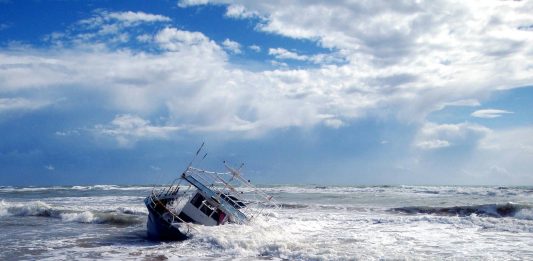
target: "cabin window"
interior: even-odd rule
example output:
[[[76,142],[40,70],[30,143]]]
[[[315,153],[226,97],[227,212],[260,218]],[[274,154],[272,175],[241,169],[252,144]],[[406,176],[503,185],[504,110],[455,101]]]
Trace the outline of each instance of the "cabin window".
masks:
[[[212,213],[214,214],[210,216],[212,219],[218,222],[218,218],[219,214],[216,212],[214,213]]]
[[[231,195],[229,195],[221,194],[221,197],[236,209],[240,209],[246,206],[246,205],[237,198]]]
[[[226,215],[221,209],[218,209],[210,216],[213,220],[217,221],[218,224],[221,224],[223,221]]]
[[[191,204],[197,208],[199,208],[200,207],[202,203],[205,199],[201,194],[197,193],[193,198],[191,201]]]
[[[203,203],[200,209],[202,212],[208,216],[212,215],[213,209],[211,209],[207,204],[209,203],[205,202],[204,201],[204,205]]]

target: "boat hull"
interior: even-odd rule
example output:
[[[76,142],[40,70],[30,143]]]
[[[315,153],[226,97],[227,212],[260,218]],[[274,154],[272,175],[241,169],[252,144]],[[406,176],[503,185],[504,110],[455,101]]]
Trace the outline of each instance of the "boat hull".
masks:
[[[170,223],[166,220],[158,213],[148,204],[145,204],[149,212],[147,223],[147,235],[149,239],[154,240],[159,240],[166,241],[170,240],[177,241],[188,239],[188,236],[179,230],[180,225],[176,223]]]

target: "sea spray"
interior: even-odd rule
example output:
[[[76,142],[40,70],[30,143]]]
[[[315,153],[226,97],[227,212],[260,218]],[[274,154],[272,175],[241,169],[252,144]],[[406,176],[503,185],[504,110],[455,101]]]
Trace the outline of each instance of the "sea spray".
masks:
[[[193,238],[182,242],[153,242],[146,238],[146,209],[142,201],[149,190],[148,186],[106,186],[34,188],[0,187],[0,260],[23,259],[102,259],[117,260],[140,259],[218,260],[223,259],[248,260],[264,259],[271,260],[373,260],[377,259],[422,260],[432,259],[505,260],[533,259],[533,224],[532,213],[533,197],[532,188],[515,187],[421,186],[332,186],[317,189],[315,185],[277,185],[261,187],[286,207],[265,209],[270,215],[269,219],[258,218],[249,224],[212,227],[194,225]]]

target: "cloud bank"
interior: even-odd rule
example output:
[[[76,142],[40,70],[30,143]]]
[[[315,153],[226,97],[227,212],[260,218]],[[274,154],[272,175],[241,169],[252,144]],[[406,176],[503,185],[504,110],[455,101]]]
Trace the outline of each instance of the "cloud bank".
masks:
[[[226,8],[225,19],[247,20],[258,33],[314,44],[319,51],[303,50],[283,45],[261,46],[224,37],[216,41],[205,33],[175,25],[170,17],[146,12],[96,10],[90,16],[45,37],[45,45],[6,45],[0,49],[0,113],[38,111],[60,100],[75,104],[84,99],[90,99],[94,106],[103,107],[110,114],[102,121],[82,128],[99,137],[115,139],[121,147],[133,147],[139,140],[174,139],[185,133],[223,136],[233,140],[258,139],[276,130],[323,128],[337,130],[366,119],[397,122],[413,127],[416,131],[406,150],[416,155],[441,153],[459,148],[475,152],[481,158],[470,161],[477,163],[489,158],[495,161],[494,173],[511,172],[514,167],[495,158],[500,153],[517,156],[516,165],[528,162],[516,152],[528,153],[530,128],[496,130],[470,122],[433,122],[428,116],[449,107],[479,106],[496,91],[533,85],[533,34],[531,30],[533,5],[530,1],[490,1],[480,3],[455,1],[379,1],[356,2],[334,1],[311,3],[307,1],[228,1],[190,0],[177,3],[181,9],[213,4]],[[247,53],[266,56],[261,67],[252,69],[231,58],[246,57]],[[511,112],[504,109],[480,109],[470,115],[475,118],[494,119]],[[511,146],[512,137],[524,139],[524,147]],[[75,130],[58,130],[56,137],[68,133],[81,133]],[[475,164],[461,163],[464,169],[475,169]],[[71,93],[90,93],[90,98],[76,96]],[[491,168],[478,171],[488,174]]]
[[[249,71],[232,65],[227,57],[242,50],[238,43],[227,39],[220,45],[202,33],[183,30],[168,26],[153,33],[134,34],[124,28],[143,24],[170,22],[168,17],[140,12],[96,12],[94,16],[79,22],[81,29],[55,38],[68,43],[69,48],[41,50],[32,48],[21,51],[4,50],[0,55],[1,64],[0,79],[4,93],[34,88],[86,88],[107,94],[111,106],[149,117],[160,116],[161,110],[171,126],[178,124],[190,126],[190,131],[238,131],[256,135],[275,128],[312,126],[321,123],[338,128],[338,122],[347,122],[369,115],[392,116],[408,122],[422,121],[429,113],[461,100],[476,100],[494,90],[532,84],[533,47],[527,43],[533,40],[531,32],[519,30],[519,26],[530,22],[531,4],[520,2],[493,2],[473,5],[443,1],[427,3],[406,1],[393,3],[380,1],[345,4],[337,1],[313,5],[297,1],[289,4],[237,2],[229,3],[227,16],[242,19],[253,16],[261,18],[256,29],[298,39],[309,39],[326,48],[331,48],[347,62],[343,64],[329,64],[320,54],[304,55],[278,47],[269,48],[269,54],[277,59],[313,60],[320,68],[288,68],[281,70]],[[154,53],[128,48],[116,48],[115,41],[141,41],[160,51]],[[182,1],[181,6],[204,4],[208,2]]]

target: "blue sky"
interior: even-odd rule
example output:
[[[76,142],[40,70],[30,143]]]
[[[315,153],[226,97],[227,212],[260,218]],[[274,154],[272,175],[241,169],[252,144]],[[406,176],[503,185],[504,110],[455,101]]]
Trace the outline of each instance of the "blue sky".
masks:
[[[144,1],[26,1],[0,0],[0,185],[133,184],[158,183],[170,180],[187,164],[199,144],[206,141],[208,154],[200,166],[221,169],[221,160],[245,165],[245,174],[258,183],[363,184],[446,184],[533,185],[533,21],[533,3],[529,1],[489,1],[468,3],[451,1],[366,1],[350,3],[343,1]]]

